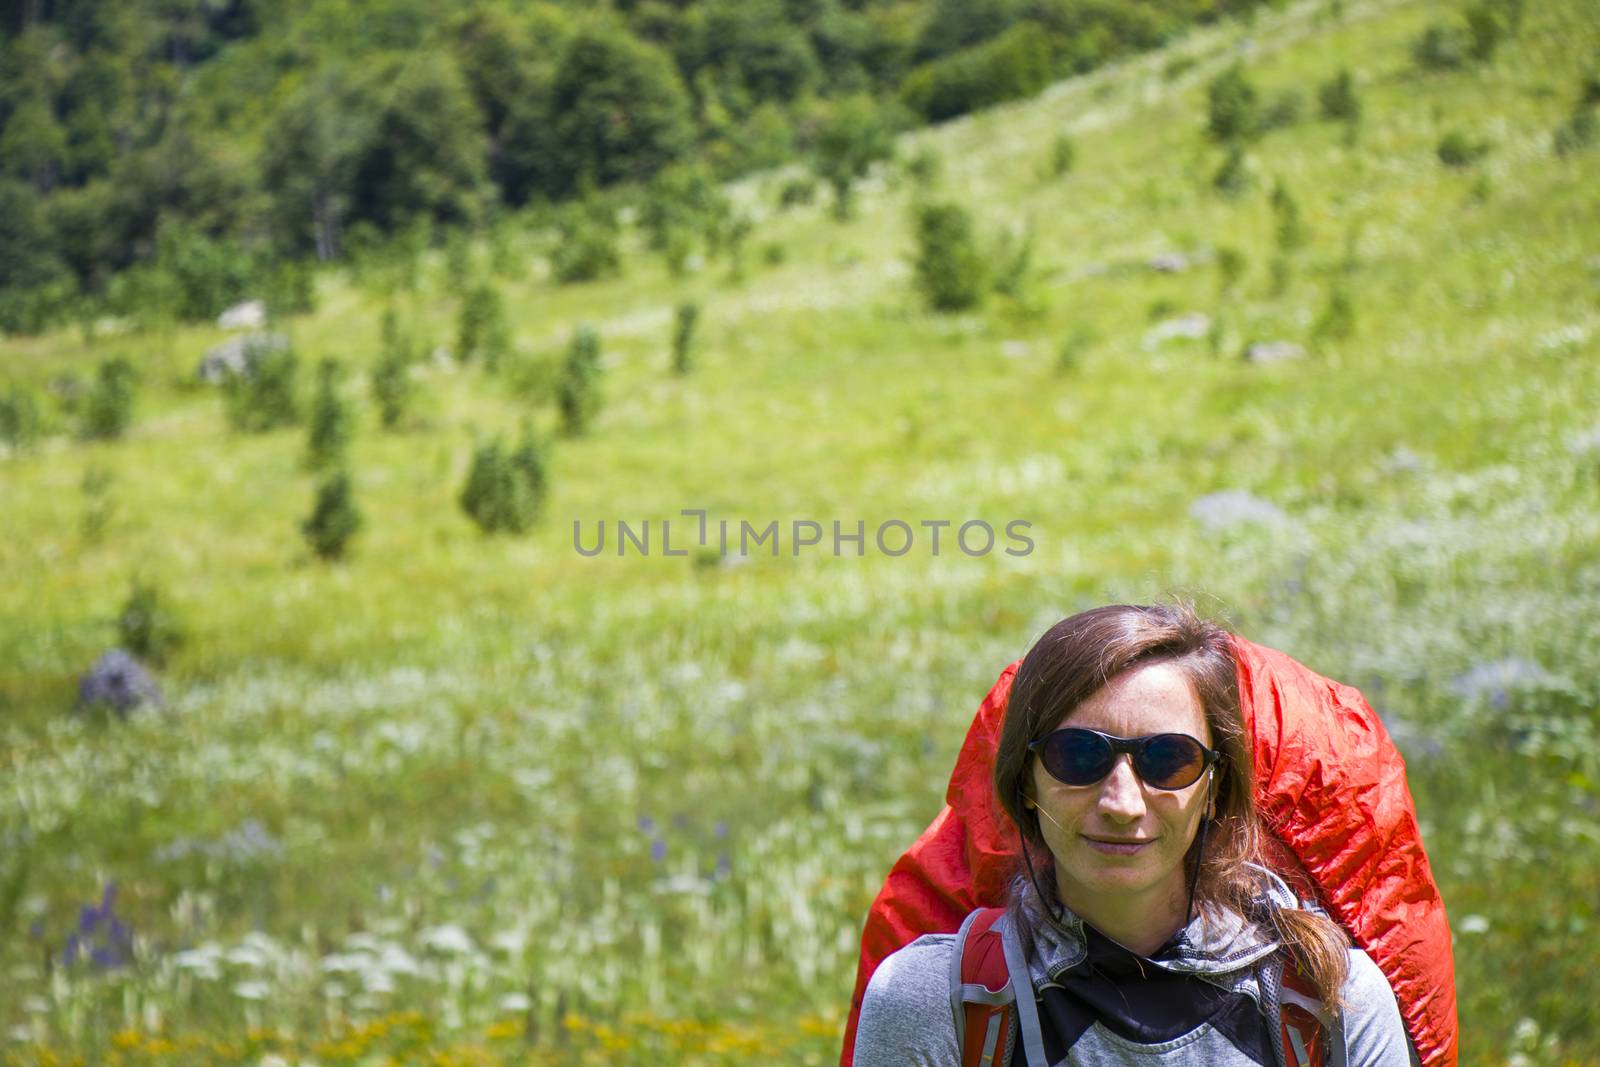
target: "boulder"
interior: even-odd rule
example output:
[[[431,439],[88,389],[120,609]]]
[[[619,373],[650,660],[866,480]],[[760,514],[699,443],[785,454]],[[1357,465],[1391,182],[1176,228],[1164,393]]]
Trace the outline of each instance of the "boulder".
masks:
[[[249,376],[256,360],[265,354],[286,350],[289,346],[288,338],[282,334],[259,333],[237,336],[214,346],[205,353],[197,369],[197,376],[206,384],[218,384],[231,378]]]
[[[266,324],[266,310],[264,302],[258,299],[241,302],[227,309],[218,316],[217,324],[220,328],[230,330],[258,330]]]
[[[1153,349],[1175,339],[1203,339],[1209,332],[1213,323],[1209,315],[1199,312],[1189,312],[1157,323],[1145,333],[1142,344],[1146,350]]]
[[[1242,525],[1261,525],[1272,526],[1287,522],[1288,516],[1276,504],[1243,490],[1223,490],[1200,497],[1192,502],[1189,511],[1191,517],[1198,521],[1210,532],[1218,532]]]
[[[1151,258],[1146,262],[1149,269],[1161,273],[1181,273],[1187,271],[1193,265],[1190,257],[1182,253],[1172,252],[1157,255]]]
[[[1245,348],[1243,356],[1247,362],[1262,364],[1281,362],[1304,358],[1307,354],[1304,347],[1291,341],[1277,340],[1278,341],[1256,342],[1252,343]]]
[[[159,706],[163,703],[159,687],[151,673],[130,654],[123,649],[115,648],[103,653],[79,679],[79,707],[84,709],[99,706],[108,707],[122,718],[141,705],[148,703]]]

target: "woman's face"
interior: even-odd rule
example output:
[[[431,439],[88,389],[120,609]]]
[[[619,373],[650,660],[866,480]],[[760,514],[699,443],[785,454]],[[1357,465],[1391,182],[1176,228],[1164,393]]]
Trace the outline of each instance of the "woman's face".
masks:
[[[1197,831],[1205,807],[1211,774],[1204,774],[1190,787],[1170,792],[1147,785],[1134,772],[1129,754],[1119,754],[1110,773],[1096,785],[1070,786],[1051,777],[1035,755],[1031,760],[1032,796],[1043,813],[1038,825],[1055,859],[1062,901],[1081,915],[1148,903],[1155,908],[1174,898],[1181,903],[1187,888],[1183,859]],[[1076,726],[1128,738],[1160,733],[1188,733],[1210,748],[1212,739],[1197,692],[1183,672],[1170,663],[1158,662],[1127,670],[1085,700],[1057,727]]]

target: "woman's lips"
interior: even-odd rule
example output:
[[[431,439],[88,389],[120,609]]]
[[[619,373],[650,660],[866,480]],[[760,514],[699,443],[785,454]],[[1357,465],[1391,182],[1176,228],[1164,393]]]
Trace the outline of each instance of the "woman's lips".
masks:
[[[1085,840],[1093,850],[1109,855],[1124,856],[1134,855],[1153,842],[1149,840],[1113,840],[1101,839],[1085,836]]]

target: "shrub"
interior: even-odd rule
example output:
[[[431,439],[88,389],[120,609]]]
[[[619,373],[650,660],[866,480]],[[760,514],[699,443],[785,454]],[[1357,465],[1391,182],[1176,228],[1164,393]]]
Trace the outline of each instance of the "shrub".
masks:
[[[699,305],[691,301],[680,304],[676,309],[672,345],[673,371],[681,375],[688,373],[691,368],[691,346],[695,329],[699,315]]]
[[[580,436],[587,432],[601,405],[600,373],[600,339],[591,327],[581,327],[576,333],[570,345],[557,386],[557,399],[562,418],[563,430],[568,436]]]
[[[128,361],[119,358],[101,362],[95,384],[86,399],[80,436],[90,440],[109,440],[122,437],[132,420],[137,373]]]
[[[729,278],[734,281],[742,280],[744,276],[744,251],[748,237],[753,232],[754,224],[750,217],[742,212],[729,217],[716,233],[716,238],[712,245],[713,250],[723,252],[727,255],[729,263]]]
[[[924,204],[916,209],[915,220],[917,251],[915,269],[917,284],[929,307],[938,311],[951,311],[971,308],[981,302],[986,280],[984,265],[974,240],[971,216],[966,209],[955,203],[936,202]]]
[[[530,427],[525,423],[523,442],[508,457],[500,440],[496,438],[478,446],[459,499],[463,510],[486,535],[501,532],[520,533],[527,529],[537,516],[546,489],[544,459]]]
[[[319,366],[317,391],[312,406],[307,442],[306,465],[313,470],[321,470],[343,461],[351,435],[351,416],[339,392],[340,367],[334,359],[324,359]]]
[[[1063,133],[1057,135],[1052,145],[1051,154],[1051,173],[1057,177],[1062,177],[1072,170],[1076,157],[1076,151],[1075,144],[1069,136]]]
[[[1304,101],[1301,93],[1293,89],[1285,89],[1276,94],[1262,112],[1258,121],[1259,133],[1290,126],[1299,121],[1304,111]]]
[[[186,320],[200,320],[213,318],[243,297],[252,273],[252,263],[237,241],[226,238],[214,238],[187,223],[164,227],[157,239],[156,268],[169,275],[175,285],[178,316]]]
[[[1357,94],[1353,75],[1346,67],[1319,88],[1320,113],[1324,119],[1354,123],[1359,122],[1361,111],[1360,99]]]
[[[1007,231],[1003,236],[993,257],[996,267],[994,273],[993,290],[1011,298],[1020,298],[1032,261],[1034,242],[1034,232],[1031,221],[1019,230]]]
[[[667,169],[655,177],[646,190],[640,213],[639,224],[653,250],[663,252],[675,274],[680,273],[696,235],[713,236],[731,214],[731,203],[708,170],[702,165],[679,165]]]
[[[1487,2],[1480,2],[1469,7],[1465,13],[1470,57],[1479,62],[1490,62],[1506,35],[1507,28],[1499,12]]]
[[[480,360],[488,371],[497,370],[502,359],[509,354],[511,346],[510,331],[501,296],[492,283],[484,282],[467,289],[458,314],[456,356],[463,363]]]
[[[14,453],[20,453],[31,449],[38,439],[41,431],[41,421],[38,407],[32,393],[18,386],[12,386],[0,399],[0,444],[4,444]]]
[[[284,259],[277,262],[267,271],[264,281],[264,300],[269,317],[278,319],[298,314],[309,314],[315,310],[315,275],[313,266],[309,261]]]
[[[556,279],[562,283],[590,281],[619,272],[621,263],[618,241],[618,227],[613,212],[593,200],[573,206],[564,212],[558,225],[560,239],[551,261]]]
[[[1454,70],[1466,65],[1467,43],[1461,30],[1453,26],[1435,23],[1427,27],[1413,42],[1411,52],[1413,60],[1418,67],[1427,70]]]
[[[1241,196],[1249,190],[1253,183],[1245,153],[1241,145],[1234,143],[1229,146],[1226,156],[1213,177],[1212,184],[1217,191],[1225,196],[1232,197]]]
[[[901,98],[907,106],[931,122],[939,122],[993,105],[1034,95],[1048,84],[1051,74],[1049,49],[1041,26],[1024,20],[992,39],[924,64],[911,71],[902,84]]]
[[[779,189],[779,206],[784,209],[812,204],[815,199],[817,184],[816,179],[809,177],[794,177],[785,181]]]
[[[942,159],[937,150],[930,145],[924,145],[906,161],[905,170],[914,183],[925,188],[937,182],[942,171]]]
[[[1258,93],[1246,76],[1242,65],[1235,63],[1211,81],[1208,87],[1208,113],[1207,132],[1212,139],[1220,143],[1232,144],[1254,135],[1259,127],[1258,107]]]
[[[362,517],[354,504],[348,471],[340,468],[328,475],[319,485],[311,515],[302,523],[301,530],[312,552],[321,560],[337,560],[344,556],[350,540],[362,526]]]
[[[1461,130],[1450,130],[1441,139],[1436,148],[1437,157],[1446,166],[1457,169],[1471,166],[1487,154],[1489,147],[1486,141],[1475,141]]]
[[[1593,108],[1579,109],[1555,131],[1553,142],[1553,146],[1558,155],[1564,156],[1593,147],[1600,142],[1600,123]]]
[[[1348,293],[1342,288],[1336,287],[1330,291],[1327,302],[1313,328],[1313,337],[1317,340],[1346,340],[1354,334],[1356,323],[1354,305]]]
[[[1276,221],[1275,232],[1276,245],[1280,252],[1287,255],[1301,249],[1308,241],[1308,234],[1298,204],[1290,190],[1280,181],[1275,184],[1271,202]]]
[[[1066,373],[1076,368],[1080,363],[1084,354],[1092,347],[1096,339],[1094,332],[1089,327],[1080,325],[1067,336],[1058,352],[1056,366],[1057,373]]]
[[[384,430],[393,430],[399,427],[405,418],[413,392],[409,371],[414,358],[410,340],[401,333],[396,315],[392,309],[386,312],[383,320],[380,356],[371,374],[371,387],[374,401],[378,408],[380,423]]]
[[[80,485],[82,497],[82,511],[80,517],[80,532],[86,541],[99,542],[109,524],[115,509],[115,499],[110,495],[116,478],[109,469],[96,464],[90,464],[86,469]]]
[[[1216,265],[1219,296],[1225,296],[1233,291],[1242,277],[1246,266],[1245,257],[1238,249],[1230,246],[1223,246],[1216,250]]]
[[[866,175],[873,164],[892,158],[898,123],[892,113],[880,107],[868,96],[857,94],[837,101],[819,129],[816,138],[814,167],[818,176],[830,185],[834,193],[834,214],[841,219],[847,218],[851,210],[853,185]]]
[[[129,594],[117,616],[118,643],[135,656],[160,666],[165,663],[169,655],[182,645],[186,636],[180,619],[167,602],[165,597],[156,584],[134,577]]]
[[[264,432],[299,422],[300,413],[296,390],[298,359],[291,347],[258,344],[248,347],[245,373],[229,376],[224,383],[224,401],[229,424],[236,430],[248,432]]]

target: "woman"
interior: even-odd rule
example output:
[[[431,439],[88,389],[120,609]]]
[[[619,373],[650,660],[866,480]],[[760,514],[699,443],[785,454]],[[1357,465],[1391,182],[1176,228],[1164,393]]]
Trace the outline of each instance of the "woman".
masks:
[[[1235,664],[1227,632],[1196,617],[1191,609],[1118,605],[1085,612],[1054,625],[1026,655],[1013,681],[997,752],[994,780],[997,798],[1020,835],[1025,860],[1002,923],[1031,979],[1032,995],[1017,999],[1013,1063],[1275,1064],[1302,1061],[1304,1048],[1286,1048],[1278,1006],[1296,995],[1284,989],[1283,973],[1308,994],[1331,1063],[1404,1067],[1410,1055],[1395,999],[1381,971],[1321,912],[1301,907],[1279,878],[1261,865],[1250,751],[1239,708]],[[854,1053],[857,1066],[962,1063],[952,1002],[952,973],[958,938],[926,935],[885,959],[867,987]]]

